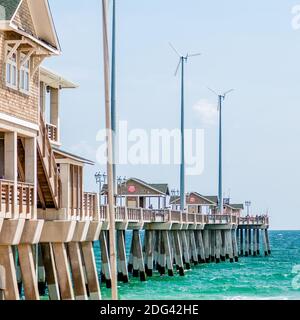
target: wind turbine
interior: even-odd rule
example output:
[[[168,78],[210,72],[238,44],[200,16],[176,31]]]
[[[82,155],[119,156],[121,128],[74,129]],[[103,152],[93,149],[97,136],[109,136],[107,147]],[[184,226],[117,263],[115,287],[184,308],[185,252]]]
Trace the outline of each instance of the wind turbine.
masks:
[[[234,91],[234,89],[230,89],[222,94],[215,93],[217,92],[210,88],[208,88],[209,90],[215,94],[218,98],[219,119],[219,177],[218,194],[218,198],[219,214],[222,215],[223,213],[223,205],[222,176],[222,104],[228,94]]]
[[[180,178],[180,208],[183,212],[186,208],[185,185],[185,144],[184,146],[185,140],[185,136],[184,132],[185,126],[185,69],[185,65],[190,57],[193,57],[201,55],[201,53],[191,54],[186,54],[185,56],[179,53],[177,49],[170,43],[169,43],[171,47],[179,58],[179,62],[175,72],[175,76],[177,76],[180,67],[181,65],[181,155]]]

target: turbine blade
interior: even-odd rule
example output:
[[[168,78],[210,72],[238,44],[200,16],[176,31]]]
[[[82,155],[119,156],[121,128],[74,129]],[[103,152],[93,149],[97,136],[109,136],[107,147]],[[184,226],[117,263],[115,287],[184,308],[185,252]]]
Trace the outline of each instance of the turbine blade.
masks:
[[[181,57],[181,56],[175,47],[169,42],[170,47],[171,47],[178,56]]]
[[[230,89],[232,90],[229,90],[223,94],[224,98],[230,93],[234,91],[234,89]]]
[[[206,88],[209,90],[217,96],[219,96],[219,94],[218,94],[212,89],[208,87]]]
[[[203,54],[199,53],[195,53],[197,54],[188,54],[187,57],[193,57],[200,56]]]
[[[181,64],[181,59],[180,59],[177,67],[175,72],[175,76],[177,76],[178,71]]]

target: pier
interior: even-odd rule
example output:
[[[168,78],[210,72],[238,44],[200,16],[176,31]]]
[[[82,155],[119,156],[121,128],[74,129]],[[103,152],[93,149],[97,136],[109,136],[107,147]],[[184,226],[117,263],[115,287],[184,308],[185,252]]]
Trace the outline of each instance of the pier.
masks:
[[[111,235],[116,238],[118,281],[130,284],[131,277],[145,281],[156,273],[162,276],[184,276],[187,270],[195,268],[205,263],[236,263],[241,256],[271,255],[268,230],[270,218],[261,215],[242,217],[242,206],[224,202],[224,209],[216,196],[204,196],[196,192],[187,193],[185,201],[174,195],[170,196],[168,184],[150,184],[134,177],[120,184],[115,195],[116,206],[103,204],[101,199],[107,197],[107,185],[97,193],[84,191],[84,167],[95,163],[63,149],[61,140],[60,97],[65,89],[76,89],[77,85],[61,76],[41,66],[43,59],[59,55],[61,50],[47,1],[1,1],[5,15],[1,16],[0,35],[2,77],[0,77],[0,300],[38,300],[47,293],[50,300],[101,300],[100,284],[104,282],[107,288],[112,288],[114,273],[110,255],[115,246],[110,246]],[[101,270],[97,269],[95,257],[95,242],[99,242],[101,261]],[[126,236],[131,236],[130,254],[126,253]],[[110,226],[115,226],[116,233],[110,233]],[[179,210],[183,202],[187,204],[185,210]]]

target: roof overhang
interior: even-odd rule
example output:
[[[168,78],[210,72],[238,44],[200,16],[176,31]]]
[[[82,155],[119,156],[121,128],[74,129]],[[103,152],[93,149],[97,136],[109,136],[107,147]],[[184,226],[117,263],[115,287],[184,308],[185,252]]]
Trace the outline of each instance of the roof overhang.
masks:
[[[76,162],[76,163],[81,164],[95,165],[96,164],[92,161],[81,157],[70,153],[62,150],[55,147],[53,147],[53,149],[54,153],[58,154],[62,156],[66,159],[69,159]],[[60,161],[64,159],[56,159],[57,161],[62,163],[65,161]]]
[[[78,88],[78,85],[77,85],[72,82],[68,80],[48,69],[42,66],[41,68],[40,66],[40,80],[50,87],[58,89],[73,89]]]

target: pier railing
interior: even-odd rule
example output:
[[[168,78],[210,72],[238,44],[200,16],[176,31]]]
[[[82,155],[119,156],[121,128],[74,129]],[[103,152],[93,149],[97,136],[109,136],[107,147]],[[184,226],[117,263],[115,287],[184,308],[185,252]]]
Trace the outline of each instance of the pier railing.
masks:
[[[264,225],[262,224],[268,225],[269,223],[269,217],[267,216],[250,216],[246,217],[239,217],[239,224],[242,225]]]
[[[34,196],[35,198],[34,190],[34,186],[33,184],[25,183],[18,183],[17,189],[18,191],[17,195],[17,199],[18,209],[19,215],[27,219],[30,219],[34,217],[35,205]]]
[[[1,195],[0,204],[0,216],[3,218],[12,218],[12,214],[15,210],[14,205],[14,183],[10,181],[2,180],[0,180],[0,197]]]

